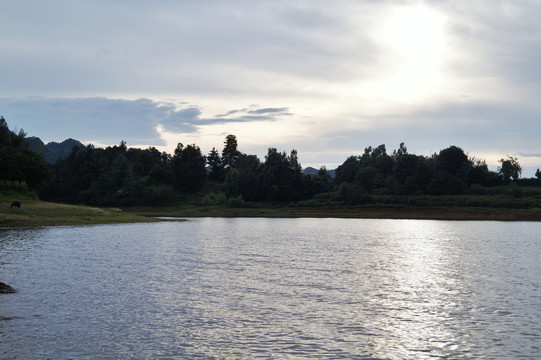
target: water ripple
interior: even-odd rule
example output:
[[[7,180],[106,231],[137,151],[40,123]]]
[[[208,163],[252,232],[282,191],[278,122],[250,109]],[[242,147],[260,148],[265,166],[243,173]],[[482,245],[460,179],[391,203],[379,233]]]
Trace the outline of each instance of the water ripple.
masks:
[[[541,227],[536,223],[457,222],[380,220],[311,219],[199,219],[188,222],[8,230],[0,229],[0,277],[20,291],[0,298],[0,358],[19,359],[37,358],[84,359],[400,359],[540,358],[541,320],[540,240],[536,237]]]

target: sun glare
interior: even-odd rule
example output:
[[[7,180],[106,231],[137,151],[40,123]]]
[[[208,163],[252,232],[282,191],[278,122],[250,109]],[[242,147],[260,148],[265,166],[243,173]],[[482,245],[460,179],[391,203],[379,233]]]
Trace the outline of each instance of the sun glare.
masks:
[[[445,20],[441,14],[428,8],[420,6],[415,6],[396,9],[392,11],[382,27],[382,40],[387,43],[386,45],[400,52],[404,52],[411,56],[433,55],[434,50],[440,50],[442,45]]]
[[[413,6],[402,6],[390,9],[385,19],[374,32],[374,41],[379,45],[382,52],[381,61],[382,67],[364,90],[374,96],[394,101],[402,101],[406,102],[422,100],[440,93],[444,88],[446,79],[444,71],[445,64],[448,60],[449,52],[446,40],[445,24],[446,20],[444,15],[425,6],[417,5]]]

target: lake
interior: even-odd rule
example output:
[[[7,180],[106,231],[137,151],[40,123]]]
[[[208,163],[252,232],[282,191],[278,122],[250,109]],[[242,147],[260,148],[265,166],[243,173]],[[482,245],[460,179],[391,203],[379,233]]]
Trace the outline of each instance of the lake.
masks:
[[[541,359],[541,222],[505,222],[342,219],[204,218],[181,222],[17,229],[0,229],[0,280],[18,289],[16,294],[0,294],[0,359],[434,359]]]

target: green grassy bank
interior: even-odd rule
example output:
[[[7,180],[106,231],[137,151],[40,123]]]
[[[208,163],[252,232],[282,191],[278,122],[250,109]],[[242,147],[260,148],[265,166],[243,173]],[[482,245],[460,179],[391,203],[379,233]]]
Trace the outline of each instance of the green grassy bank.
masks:
[[[520,188],[521,194],[509,193],[505,188],[487,189],[481,194],[434,196],[423,195],[415,196],[372,195],[372,203],[363,205],[348,206],[334,200],[335,193],[321,194],[311,200],[287,204],[245,202],[239,207],[229,207],[224,197],[220,199],[221,184],[209,181],[198,193],[178,194],[161,206],[142,206],[122,209],[60,204],[41,201],[32,192],[20,193],[0,193],[0,227],[70,225],[147,222],[160,221],[157,217],[169,216],[182,218],[197,217],[259,217],[290,218],[301,217],[417,219],[460,220],[537,221],[541,221],[541,188]],[[11,202],[18,200],[22,203],[21,208],[10,207]]]
[[[319,194],[310,200],[293,203],[255,203],[247,202],[238,207],[229,207],[224,195],[220,198],[222,184],[208,181],[198,193],[178,195],[165,206],[145,206],[126,208],[126,212],[144,216],[197,217],[307,217],[358,218],[421,219],[458,220],[541,221],[541,187],[507,188],[488,188],[478,189],[478,194],[434,196],[422,195],[397,196],[393,195],[370,195],[371,200],[369,204],[350,206],[336,200],[337,193]]]
[[[0,194],[0,227],[48,226],[67,225],[80,225],[97,224],[120,223],[128,223],[158,221],[158,219],[143,216],[132,213],[128,213],[118,209],[105,209],[86,206],[58,204],[40,201],[35,199],[30,195],[6,195]],[[21,202],[21,208],[9,207],[16,200]]]

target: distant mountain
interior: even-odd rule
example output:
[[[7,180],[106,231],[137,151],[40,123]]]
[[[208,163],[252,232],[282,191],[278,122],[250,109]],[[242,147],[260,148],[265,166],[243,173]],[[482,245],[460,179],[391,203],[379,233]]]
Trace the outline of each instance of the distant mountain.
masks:
[[[308,167],[302,170],[304,174],[312,175],[316,175],[319,171],[319,169],[316,169],[312,167]],[[335,170],[327,170],[327,171],[331,177],[332,178],[334,179],[335,175]]]
[[[67,156],[71,151],[74,146],[84,146],[82,143],[76,140],[69,138],[60,143],[56,142],[51,142],[44,144],[42,140],[38,137],[28,137],[26,139],[29,145],[29,148],[38,154],[43,156],[43,157],[47,163],[51,164],[55,163],[59,159],[61,159]]]

